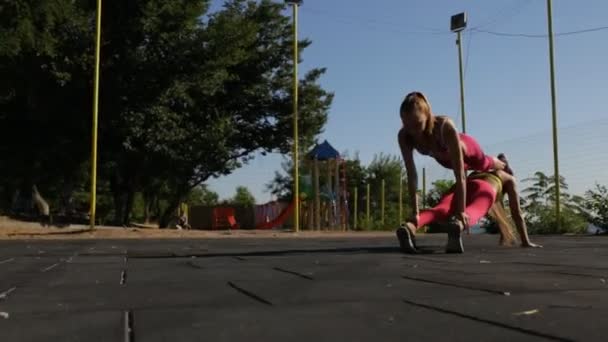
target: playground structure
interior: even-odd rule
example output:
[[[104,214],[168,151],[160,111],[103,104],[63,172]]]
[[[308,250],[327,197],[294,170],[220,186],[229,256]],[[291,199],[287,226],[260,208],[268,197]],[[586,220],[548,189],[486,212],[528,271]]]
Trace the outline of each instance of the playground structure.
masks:
[[[237,229],[240,227],[236,221],[235,214],[235,209],[230,207],[218,207],[213,209],[213,224],[212,229],[215,230],[225,228],[233,229]]]
[[[328,229],[337,230],[345,230],[349,228],[348,220],[349,214],[345,160],[340,156],[339,152],[326,141],[313,148],[306,156],[300,171],[300,221],[303,229],[314,230]],[[290,226],[293,220],[294,201],[288,202],[272,201],[267,203],[247,208],[237,208],[229,206],[217,206],[213,207],[195,206],[189,212],[189,221],[194,229],[237,229],[241,228],[268,229]]]
[[[349,228],[348,221],[349,215],[345,160],[341,156],[339,152],[326,140],[322,143],[317,145],[307,154],[300,173],[300,202],[300,220],[302,227],[309,230],[336,229],[345,230]],[[275,218],[256,225],[255,229],[270,229],[284,224],[286,220],[293,217],[294,202],[290,202]]]
[[[324,142],[314,147],[306,156],[306,160],[304,164],[305,170],[302,170],[300,199],[301,207],[301,218],[302,226],[310,230],[320,230],[324,228],[347,230],[348,226],[349,211],[348,204],[348,195],[346,183],[346,172],[345,161],[340,154],[326,139]],[[321,173],[326,174],[322,178]]]

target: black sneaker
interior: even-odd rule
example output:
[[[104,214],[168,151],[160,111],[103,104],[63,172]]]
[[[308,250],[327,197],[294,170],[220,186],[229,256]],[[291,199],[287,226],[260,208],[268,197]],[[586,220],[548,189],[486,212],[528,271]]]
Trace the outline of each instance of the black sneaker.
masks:
[[[396,231],[396,235],[399,241],[400,247],[404,253],[415,254],[418,252],[415,246],[415,239],[412,233],[407,227],[401,226]]]
[[[504,171],[511,175],[512,176],[514,176],[513,172],[509,165],[508,161],[504,153],[500,153],[499,155],[498,153],[497,159],[498,159],[504,163],[505,163],[505,166]]]
[[[460,221],[453,218],[446,224],[446,228],[448,232],[448,241],[446,247],[446,253],[463,253],[464,249],[461,234],[462,230]]]
[[[406,229],[407,229],[410,234],[410,237],[412,241],[414,247],[417,248],[418,248],[416,242],[416,236],[413,232],[412,234],[412,230],[408,228],[407,223],[403,223],[399,226]],[[416,228],[415,229],[416,231]]]

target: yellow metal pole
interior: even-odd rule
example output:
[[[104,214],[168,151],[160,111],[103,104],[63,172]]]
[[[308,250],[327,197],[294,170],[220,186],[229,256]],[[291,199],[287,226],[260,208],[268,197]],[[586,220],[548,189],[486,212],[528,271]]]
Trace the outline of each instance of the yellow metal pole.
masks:
[[[295,2],[293,5],[293,48],[294,52],[293,61],[294,65],[293,86],[293,129],[294,149],[293,153],[294,175],[294,226],[295,232],[299,232],[299,168],[298,119],[298,6]]]
[[[367,186],[366,206],[366,219],[367,223],[366,223],[368,230],[370,227],[370,185],[368,182]]]
[[[423,176],[422,185],[422,208],[425,208],[426,204],[426,170],[424,167],[422,172]]]
[[[356,186],[354,189],[354,208],[353,227],[355,231],[358,227],[357,218],[358,220],[358,189]]]
[[[94,229],[96,220],[96,193],[97,171],[97,142],[98,120],[98,106],[100,62],[101,18],[102,0],[97,0],[96,31],[96,43],[95,60],[94,83],[93,109],[92,132],[92,143],[91,166],[91,177],[90,184],[91,182],[90,199],[90,229]]]
[[[384,226],[385,220],[385,181],[386,180],[382,179],[381,184],[381,222],[382,226]]]
[[[554,49],[553,36],[552,13],[552,0],[547,0],[548,23],[549,43],[550,69],[551,100],[552,108],[552,119],[553,141],[554,163],[554,167],[556,206],[556,227],[559,232],[561,227],[560,202],[561,202],[560,195],[560,176],[559,171],[558,148],[557,116],[556,101],[555,75],[554,68]]]

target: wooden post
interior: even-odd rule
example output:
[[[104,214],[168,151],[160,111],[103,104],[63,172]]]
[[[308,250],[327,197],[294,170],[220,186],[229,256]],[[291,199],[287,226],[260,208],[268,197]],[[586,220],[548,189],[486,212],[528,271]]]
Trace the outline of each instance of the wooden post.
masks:
[[[313,186],[313,193],[312,197],[308,197],[306,201],[307,215],[308,219],[307,222],[307,226],[308,230],[313,230],[314,228],[314,205],[315,201],[314,194],[314,184]],[[314,163],[309,160],[308,159],[308,164],[310,168],[311,183],[315,184],[314,183]]]

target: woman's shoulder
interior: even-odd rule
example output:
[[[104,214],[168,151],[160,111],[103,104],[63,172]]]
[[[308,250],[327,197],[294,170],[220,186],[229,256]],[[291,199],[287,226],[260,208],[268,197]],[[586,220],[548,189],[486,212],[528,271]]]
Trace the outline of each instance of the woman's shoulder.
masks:
[[[435,125],[437,128],[441,129],[444,127],[450,126],[455,128],[456,127],[454,121],[448,116],[442,115],[438,115],[434,117],[436,118]]]
[[[403,148],[412,148],[414,147],[414,143],[413,139],[409,136],[404,128],[401,128],[398,133],[398,139],[399,145]]]
[[[446,141],[446,132],[457,131],[457,129],[453,121],[450,117],[446,116],[435,116],[435,121],[433,129],[433,136],[436,140],[441,148],[447,148]]]

